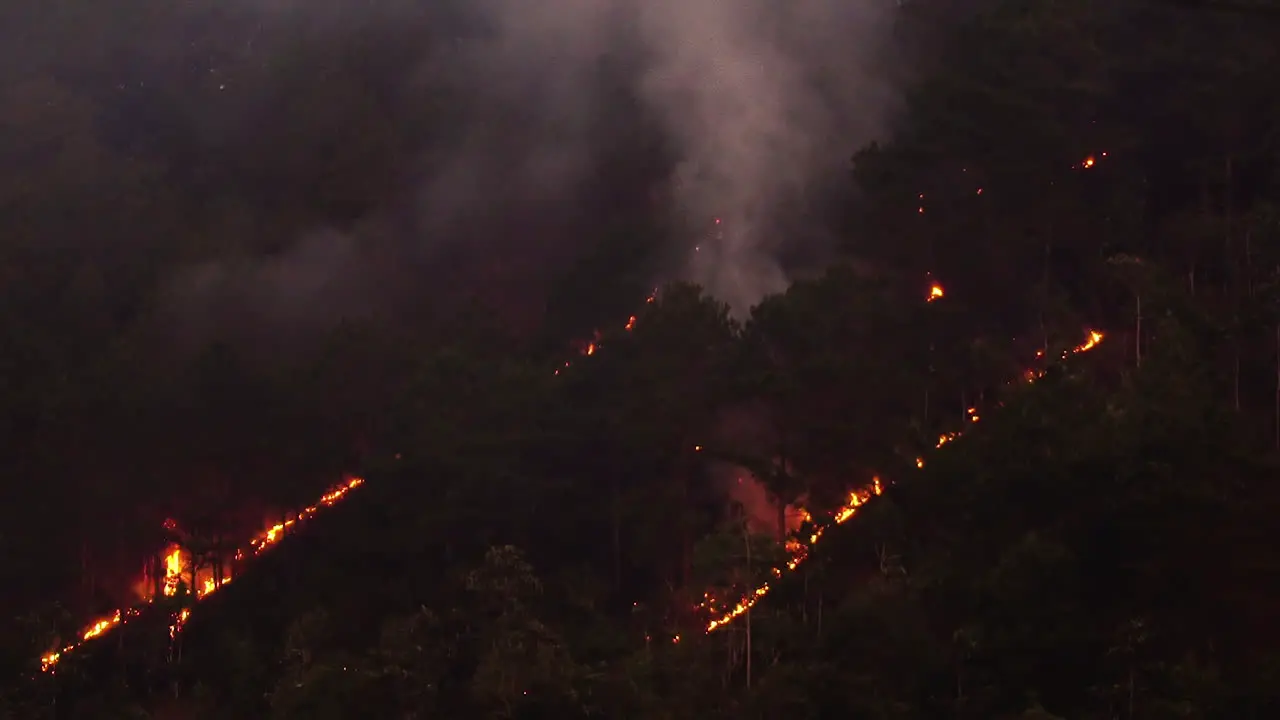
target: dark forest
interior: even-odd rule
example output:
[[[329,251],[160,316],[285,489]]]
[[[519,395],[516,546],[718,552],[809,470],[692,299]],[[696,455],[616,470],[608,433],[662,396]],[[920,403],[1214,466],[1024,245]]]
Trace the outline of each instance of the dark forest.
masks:
[[[684,1],[330,0],[45,2],[0,6],[0,588],[0,718],[26,719],[653,718],[1245,719],[1280,713],[1280,283],[1280,5],[1266,0],[908,0]]]

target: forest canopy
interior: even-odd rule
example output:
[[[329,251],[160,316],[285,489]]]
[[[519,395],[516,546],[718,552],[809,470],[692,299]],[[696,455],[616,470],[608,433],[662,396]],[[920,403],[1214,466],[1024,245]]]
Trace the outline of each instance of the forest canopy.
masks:
[[[812,183],[774,227],[831,262],[790,272],[787,285],[745,306],[680,272],[733,243],[748,213],[674,211],[670,178],[682,148],[643,107],[625,71],[636,48],[616,48],[591,67],[598,93],[580,133],[590,179],[528,196],[529,155],[539,100],[455,83],[447,72],[399,82],[424,45],[453,52],[494,30],[463,4],[388,3],[363,23],[317,8],[304,25],[226,4],[129,1],[127,13],[62,3],[0,9],[0,41],[22,26],[22,42],[0,42],[0,414],[8,495],[0,532],[5,677],[0,716],[18,718],[781,718],[1255,718],[1280,711],[1280,641],[1270,620],[1280,596],[1280,484],[1280,13],[1264,2],[913,0],[893,8],[892,131],[824,136],[819,155],[839,158],[847,172]],[[445,161],[474,131],[512,144],[472,176]],[[422,181],[432,172],[493,193],[454,215],[436,212],[450,186]],[[85,625],[118,609],[122,620],[82,644]]]

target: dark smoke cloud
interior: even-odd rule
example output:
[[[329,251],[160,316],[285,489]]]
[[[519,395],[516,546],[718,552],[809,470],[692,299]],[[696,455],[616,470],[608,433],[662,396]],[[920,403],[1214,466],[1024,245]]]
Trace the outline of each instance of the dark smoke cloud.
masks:
[[[389,112],[436,97],[452,122],[447,127],[426,117],[399,174],[405,182],[365,210],[361,223],[299,231],[275,257],[204,262],[173,278],[173,304],[200,312],[247,303],[267,322],[296,323],[317,314],[373,312],[386,288],[411,293],[414,273],[428,286],[442,273],[496,284],[538,287],[591,242],[604,242],[593,193],[623,174],[610,147],[635,142],[640,127],[655,127],[671,157],[659,179],[669,204],[636,206],[669,216],[667,225],[689,235],[672,240],[701,247],[684,266],[666,272],[699,281],[741,313],[765,294],[783,289],[788,278],[779,259],[791,243],[806,242],[796,230],[815,212],[825,185],[842,172],[852,151],[884,132],[895,101],[886,65],[895,1],[880,0],[483,0],[426,5],[408,0],[303,2],[299,0],[244,0],[235,8],[249,13],[240,60],[267,67],[287,65],[293,46],[281,39],[303,36],[339,50],[346,35],[399,37],[402,57],[380,71],[398,99]],[[262,121],[249,104],[231,121],[236,133],[252,135]],[[416,52],[403,53],[408,26],[433,34]],[[613,117],[619,90],[636,101],[631,117]],[[698,237],[713,217],[723,218],[716,237]]]

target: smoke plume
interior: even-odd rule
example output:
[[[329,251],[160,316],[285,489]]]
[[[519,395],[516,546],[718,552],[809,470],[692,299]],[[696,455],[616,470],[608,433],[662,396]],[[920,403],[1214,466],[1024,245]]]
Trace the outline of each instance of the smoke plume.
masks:
[[[887,66],[895,2],[874,0],[483,0],[427,4],[407,0],[307,2],[244,0],[240,8],[251,17],[231,59],[216,68],[220,94],[229,98],[213,133],[226,145],[256,148],[270,164],[276,147],[296,140],[262,141],[263,127],[314,122],[307,114],[277,114],[303,77],[239,88],[233,69],[286,73],[301,44],[312,49],[314,65],[301,71],[316,83],[321,113],[337,116],[330,128],[371,121],[340,104],[359,104],[318,79],[333,69],[329,58],[367,52],[360,82],[370,85],[399,145],[366,161],[392,180],[351,211],[359,222],[297,229],[296,245],[255,267],[241,258],[233,266],[215,257],[175,280],[176,296],[202,308],[216,307],[247,293],[279,317],[293,317],[299,308],[332,309],[333,301],[316,302],[333,287],[369,289],[360,306],[376,304],[382,273],[398,271],[395,298],[404,296],[406,268],[413,268],[423,287],[439,274],[487,279],[494,288],[542,288],[589,245],[608,242],[609,216],[636,217],[659,214],[686,261],[662,274],[697,280],[740,313],[788,281],[781,255],[796,243],[812,241],[823,198],[855,150],[883,132],[894,100]],[[370,225],[379,229],[376,237],[361,236]]]
[[[692,276],[740,313],[766,294],[783,290],[787,281],[778,257],[796,223],[812,212],[811,204],[825,179],[841,168],[850,152],[882,128],[889,105],[888,78],[875,72],[886,45],[889,4],[875,0],[800,0],[783,4],[758,0],[714,1],[664,0],[637,4],[646,44],[653,60],[640,72],[641,94],[662,118],[680,150],[672,179],[684,212],[717,216],[715,235],[701,248],[690,268]]]

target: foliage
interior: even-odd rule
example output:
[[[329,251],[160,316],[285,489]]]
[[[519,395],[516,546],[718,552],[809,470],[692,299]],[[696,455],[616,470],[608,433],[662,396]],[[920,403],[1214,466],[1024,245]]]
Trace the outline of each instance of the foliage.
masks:
[[[248,323],[235,307],[193,312],[190,299],[245,268],[264,267],[320,226],[379,258],[380,202],[411,182],[406,157],[429,157],[479,118],[519,124],[428,73],[427,91],[406,93],[387,78],[421,41],[445,53],[458,44],[427,11],[298,33],[269,22],[253,31],[291,49],[279,69],[248,61],[234,8],[135,0],[111,15],[58,2],[22,15],[40,52],[0,48],[37,63],[0,62],[0,337],[0,419],[10,480],[0,558],[10,622],[0,626],[6,675],[0,715],[17,718],[775,718],[1187,718],[1275,716],[1280,640],[1269,621],[1277,602],[1280,421],[1279,85],[1273,71],[1280,25],[1214,3],[985,1],[962,9],[944,0],[901,2],[900,36],[922,39],[897,133],[855,154],[843,260],[738,314],[696,285],[672,282],[641,303],[666,227],[647,197],[667,157],[619,90],[603,124],[626,124],[635,144],[604,151],[623,180],[589,192],[603,210],[540,318],[521,286],[490,297],[461,286],[388,309],[348,304],[316,328],[294,298],[253,297],[246,307],[284,313],[279,325]],[[164,517],[180,516],[206,548],[310,497],[322,478],[359,470],[369,483],[196,607],[181,633],[170,634],[171,617],[193,601],[184,590],[40,674],[33,659],[75,636],[78,621],[132,598],[137,559],[155,551]],[[807,538],[874,477],[886,488],[813,545],[793,572],[780,539]],[[112,44],[121,29],[165,22],[208,30],[135,49]],[[722,610],[767,582],[770,592],[729,626],[707,634],[708,603]],[[421,282],[413,269],[379,267],[373,281],[396,286]],[[603,331],[562,354],[562,333],[599,324]],[[76,44],[61,42],[66,22],[105,29]],[[104,77],[151,68],[147,92]],[[1090,353],[1071,352],[1093,328],[1107,335]],[[247,108],[263,121],[252,132],[229,121]],[[797,533],[786,510],[799,504],[813,516]],[[209,61],[245,92],[224,95]]]

